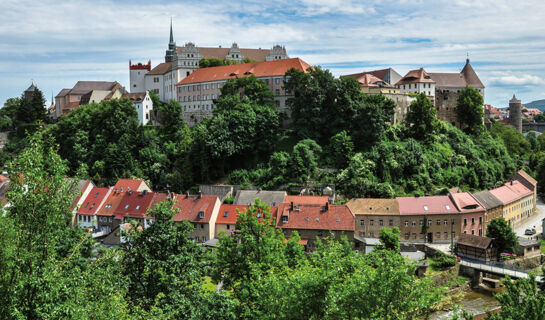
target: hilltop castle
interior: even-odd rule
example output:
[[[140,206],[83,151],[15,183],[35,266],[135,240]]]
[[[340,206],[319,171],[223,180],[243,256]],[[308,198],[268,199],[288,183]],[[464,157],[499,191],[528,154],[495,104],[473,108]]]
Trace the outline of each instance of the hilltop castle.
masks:
[[[238,43],[233,43],[230,48],[214,47],[198,47],[193,42],[188,42],[183,46],[177,46],[173,36],[172,21],[170,27],[170,37],[168,48],[165,53],[165,61],[151,69],[151,60],[146,64],[141,63],[133,64],[129,60],[130,84],[130,93],[150,91],[155,93],[162,101],[166,102],[177,97],[176,90],[176,84],[199,68],[199,61],[204,58],[210,58],[227,59],[238,62],[242,62],[246,58],[255,61],[271,61],[289,58],[284,46],[276,45],[271,49],[259,49],[239,48]]]

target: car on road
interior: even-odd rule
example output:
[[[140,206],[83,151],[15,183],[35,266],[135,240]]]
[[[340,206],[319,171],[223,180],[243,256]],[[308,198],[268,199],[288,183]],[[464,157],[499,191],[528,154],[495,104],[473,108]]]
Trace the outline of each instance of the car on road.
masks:
[[[533,235],[537,233],[536,229],[534,228],[527,228],[525,231],[525,235]]]

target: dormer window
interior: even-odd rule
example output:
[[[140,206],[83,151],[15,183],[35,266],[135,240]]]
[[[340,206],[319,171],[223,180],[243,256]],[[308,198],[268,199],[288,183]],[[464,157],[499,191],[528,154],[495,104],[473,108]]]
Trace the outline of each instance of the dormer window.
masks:
[[[199,218],[202,219],[204,218],[204,211],[200,211],[199,214]]]
[[[99,193],[97,192],[94,197],[95,198],[97,198],[99,195]]]
[[[135,209],[135,210],[139,210],[140,206],[141,205],[137,205]]]
[[[429,210],[428,206],[424,205],[423,207],[425,211],[428,211]]]
[[[282,222],[284,223],[288,223],[288,221],[289,217],[287,216],[282,216]]]
[[[451,210],[451,207],[449,205],[445,205],[446,209],[447,210]]]
[[[226,217],[228,217],[228,211],[225,211],[223,216]]]
[[[126,211],[129,207],[129,204],[128,203],[125,207]]]

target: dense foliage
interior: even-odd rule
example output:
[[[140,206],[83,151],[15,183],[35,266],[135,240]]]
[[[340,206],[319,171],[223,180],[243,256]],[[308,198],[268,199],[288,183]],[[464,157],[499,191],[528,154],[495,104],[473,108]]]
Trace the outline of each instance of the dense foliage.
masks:
[[[496,218],[491,221],[487,226],[487,230],[486,235],[488,237],[493,238],[493,245],[497,250],[497,256],[500,257],[501,253],[505,252],[510,253],[515,253],[519,244],[517,236],[504,218]]]

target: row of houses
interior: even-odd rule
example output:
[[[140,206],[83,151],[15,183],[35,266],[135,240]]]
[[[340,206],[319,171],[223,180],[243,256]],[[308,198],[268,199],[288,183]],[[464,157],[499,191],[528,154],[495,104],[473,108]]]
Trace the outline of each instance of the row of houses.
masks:
[[[487,224],[494,218],[503,217],[513,226],[517,226],[536,212],[536,181],[521,170],[502,186],[489,190],[474,193],[452,190],[446,195],[437,196],[403,197],[387,199],[356,198],[343,205],[333,204],[331,196],[289,195],[284,191],[238,190],[233,204],[222,203],[225,193],[215,194],[214,188],[207,194],[200,191],[198,195],[153,192],[143,180],[120,179],[113,187],[97,187],[89,181],[82,188],[81,194],[74,206],[74,225],[95,230],[95,237],[100,239],[106,244],[118,244],[121,240],[120,230],[128,223],[136,221],[145,229],[153,222],[153,216],[149,215],[148,211],[167,198],[172,199],[175,211],[174,222],[189,221],[194,228],[189,237],[200,243],[214,242],[222,233],[228,235],[234,232],[239,212],[244,212],[259,198],[270,207],[271,217],[276,228],[282,229],[287,239],[295,229],[299,234],[307,250],[313,250],[316,238],[339,238],[344,235],[358,247],[367,242],[369,238],[378,238],[380,230],[385,227],[398,227],[401,231],[402,241],[416,243],[450,243],[457,240],[460,234],[485,236]]]

